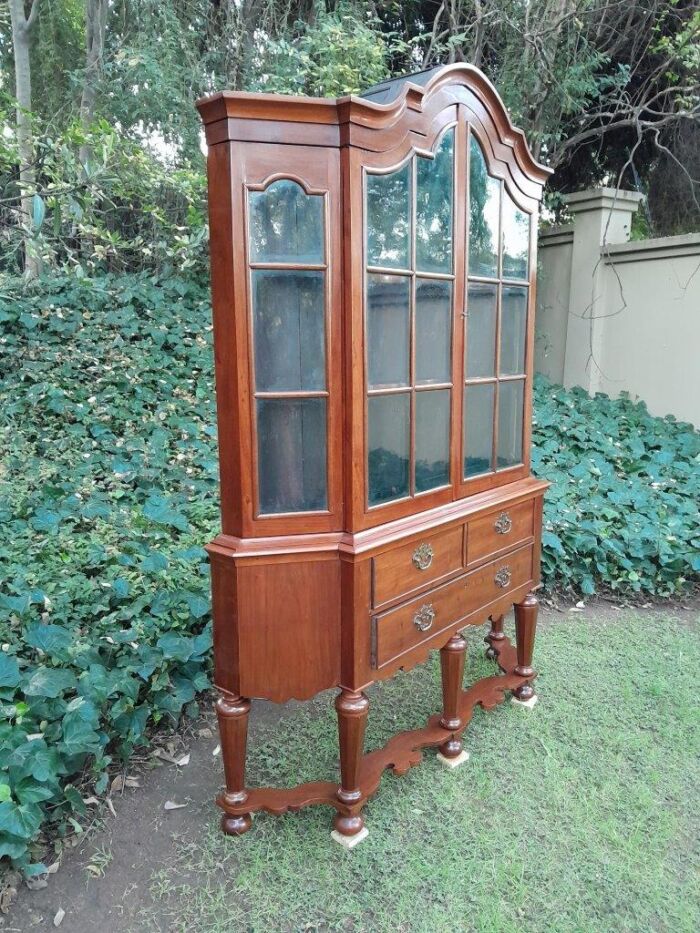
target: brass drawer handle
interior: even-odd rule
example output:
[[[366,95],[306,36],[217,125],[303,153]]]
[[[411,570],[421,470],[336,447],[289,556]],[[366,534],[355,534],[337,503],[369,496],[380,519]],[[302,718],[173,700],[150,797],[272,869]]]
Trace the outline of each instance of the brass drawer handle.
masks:
[[[433,623],[436,614],[432,604],[424,604],[414,615],[413,620],[414,624],[419,631],[424,632],[430,629]]]
[[[504,566],[495,574],[494,581],[499,588],[506,588],[509,584],[511,580],[511,572],[510,567]]]
[[[509,533],[512,528],[512,520],[507,512],[502,512],[495,521],[494,528],[497,534],[503,535]]]
[[[416,549],[413,554],[412,559],[413,564],[418,570],[423,571],[427,570],[432,564],[434,553],[432,546],[426,543],[421,543]]]

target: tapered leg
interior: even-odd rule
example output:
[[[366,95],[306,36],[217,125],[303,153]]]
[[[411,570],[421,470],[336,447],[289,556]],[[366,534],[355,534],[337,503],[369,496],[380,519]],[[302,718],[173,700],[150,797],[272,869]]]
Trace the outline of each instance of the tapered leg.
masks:
[[[516,643],[517,651],[517,665],[514,672],[520,676],[533,677],[535,673],[531,665],[534,645],[538,608],[538,601],[535,595],[531,593],[526,596],[522,602],[514,606],[515,614]],[[530,682],[526,682],[514,690],[514,696],[521,701],[531,700],[536,694]]]
[[[226,787],[224,798],[226,802],[237,805],[244,803],[248,796],[245,787],[245,768],[248,721],[251,703],[249,699],[222,692],[216,704],[216,709],[219,726]],[[241,835],[250,829],[252,821],[249,812],[233,816],[224,813],[221,822],[221,828],[226,834]]]
[[[467,644],[463,636],[459,633],[454,635],[440,651],[442,681],[443,713],[439,724],[444,728],[450,730],[459,730],[462,724],[459,715],[459,702],[461,693]],[[454,734],[440,746],[440,751],[444,757],[450,759],[457,758],[463,750],[462,739]]]
[[[504,617],[502,615],[498,616],[493,616],[490,618],[491,624],[490,630],[484,640],[488,646],[486,650],[486,657],[492,660],[496,660],[497,654],[494,648],[494,642],[502,641],[505,637],[503,630]]]
[[[365,694],[342,689],[336,698],[335,704],[338,720],[341,783],[336,795],[340,801],[347,804],[356,803],[362,799],[362,792],[359,786],[360,767],[363,754],[364,738],[369,706],[369,701]],[[365,825],[360,813],[353,816],[336,813],[334,820],[334,829],[343,836],[353,836],[360,832]]]

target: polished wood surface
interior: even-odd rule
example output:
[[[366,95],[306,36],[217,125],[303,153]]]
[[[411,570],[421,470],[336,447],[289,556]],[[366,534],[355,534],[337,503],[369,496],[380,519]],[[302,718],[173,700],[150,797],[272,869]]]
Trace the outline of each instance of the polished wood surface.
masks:
[[[226,92],[198,102],[207,137],[214,339],[221,488],[221,532],[209,545],[213,599],[214,671],[226,788],[219,798],[225,832],[236,835],[248,831],[253,811],[279,813],[322,802],[336,809],[335,828],[343,836],[355,836],[363,827],[362,809],[388,767],[400,775],[420,761],[422,748],[438,747],[446,758],[458,757],[475,704],[490,709],[512,691],[520,700],[532,697],[532,657],[537,610],[543,496],[548,484],[531,476],[529,463],[536,257],[536,214],[548,170],[536,163],[492,85],[476,68],[460,63],[438,70],[423,87],[409,80],[387,105],[354,96],[331,100]],[[449,380],[443,385],[450,393],[448,439],[439,459],[449,480],[435,489],[420,489],[411,471],[408,496],[370,505],[368,456],[367,215],[366,174],[393,172],[417,159],[431,159],[444,132],[454,132],[451,272],[416,271],[414,229],[406,278],[410,281],[410,409],[415,417],[417,392],[433,387],[415,380],[415,279],[433,275],[451,282]],[[488,174],[527,217],[530,233],[524,347],[523,398],[522,461],[466,479],[463,444],[467,287],[473,279],[468,268],[470,139],[481,145]],[[245,763],[250,699],[303,700],[335,687],[341,783],[322,781],[287,789],[245,787]],[[322,275],[323,367],[322,387],[260,388],[254,282],[263,272]],[[440,651],[443,708],[423,727],[395,736],[382,750],[363,751],[369,708],[365,688],[424,662],[432,651]],[[261,447],[261,417],[268,400],[323,398],[325,420],[325,493],[309,511],[280,511],[277,504],[303,500],[301,478],[284,472],[295,455],[301,471],[316,450],[295,454],[294,426],[278,418],[273,439],[280,463]],[[267,253],[264,262],[251,246],[256,199],[283,180],[321,205],[316,254],[283,250],[284,262]],[[466,646],[461,630],[490,620],[486,651],[504,671],[463,689]],[[515,603],[516,648],[503,635],[503,617]],[[272,308],[269,327],[284,329],[286,308]],[[408,457],[415,468],[416,425],[412,416]],[[265,497],[261,475],[272,470],[274,497]],[[497,298],[496,361],[500,352],[501,298]],[[300,321],[294,351],[303,377]],[[496,250],[502,257],[502,206]],[[498,398],[491,423],[497,425]]]

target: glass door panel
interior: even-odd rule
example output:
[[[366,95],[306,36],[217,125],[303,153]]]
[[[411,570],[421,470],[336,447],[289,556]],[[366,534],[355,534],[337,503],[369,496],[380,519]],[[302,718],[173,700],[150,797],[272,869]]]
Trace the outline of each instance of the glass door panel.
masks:
[[[466,342],[465,349],[466,357],[465,370],[467,378],[492,377],[495,373],[497,306],[497,288],[496,284],[470,283],[468,289],[466,327]]]
[[[517,208],[506,190],[503,194],[502,230],[503,250],[503,278],[509,278],[528,279],[528,267],[530,224],[530,216]]]
[[[464,477],[470,477],[489,472],[492,468],[493,448],[493,431],[495,388],[495,383],[478,383],[464,387]]]
[[[376,505],[409,495],[410,393],[371,396],[368,400],[368,463],[369,505]]]
[[[500,214],[500,182],[488,174],[484,155],[476,139],[472,136],[470,141],[469,206],[469,275],[496,277],[498,273],[499,220]]]
[[[263,270],[257,269],[252,272],[256,387],[258,391],[325,390],[324,272]]]
[[[500,382],[499,388],[498,411],[498,427],[497,468],[501,469],[511,467],[523,462],[523,420],[524,398],[524,380]]]
[[[259,507],[261,512],[270,514],[301,511],[323,510],[327,508],[326,473],[326,398],[320,398],[286,399],[257,399]]]
[[[410,163],[394,173],[382,175],[368,175],[366,188],[367,236],[367,264],[373,266],[408,269],[410,264],[411,190]]]
[[[453,163],[454,130],[445,133],[433,159],[417,157],[416,230],[416,269],[422,272],[452,273]]]
[[[417,278],[416,282],[415,305],[415,384],[446,383],[451,381],[452,282],[444,280]]]
[[[272,184],[263,192],[249,192],[250,262],[314,264],[323,263],[324,249],[323,196],[310,196],[294,181],[283,179]]]
[[[508,375],[525,374],[525,354],[527,319],[527,309],[528,289],[523,287],[503,285],[501,297],[500,355],[499,360],[500,375]]]
[[[415,488],[417,494],[449,483],[450,417],[450,390],[417,391],[415,396]]]
[[[368,384],[370,388],[381,388],[409,386],[410,323],[410,278],[403,276],[372,274],[367,276],[367,338]]]

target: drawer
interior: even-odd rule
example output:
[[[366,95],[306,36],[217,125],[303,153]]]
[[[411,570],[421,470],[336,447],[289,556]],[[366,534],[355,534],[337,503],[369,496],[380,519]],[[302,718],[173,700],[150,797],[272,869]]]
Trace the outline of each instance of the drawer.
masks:
[[[440,632],[509,593],[530,582],[533,577],[533,547],[527,546],[443,585],[429,591],[403,605],[372,618],[372,630],[373,668],[380,668]]]
[[[463,565],[463,525],[448,531],[427,536],[411,543],[380,554],[372,559],[372,606],[380,606],[399,596],[409,595],[425,586],[461,569]]]
[[[511,506],[507,506],[480,518],[470,521],[467,530],[467,564],[471,565],[483,559],[512,547],[532,536],[534,532],[534,499]]]

